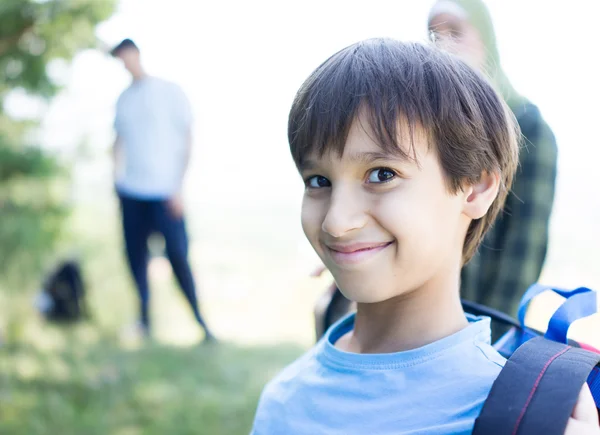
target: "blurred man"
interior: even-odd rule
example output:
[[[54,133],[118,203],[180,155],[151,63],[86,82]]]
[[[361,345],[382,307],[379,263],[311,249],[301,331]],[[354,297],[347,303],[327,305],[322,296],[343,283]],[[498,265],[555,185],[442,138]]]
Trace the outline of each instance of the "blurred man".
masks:
[[[515,89],[502,67],[491,16],[482,0],[438,0],[429,13],[428,28],[436,41],[490,77],[512,111],[520,127],[523,138],[520,153],[519,166],[511,192],[506,201],[505,208],[487,235],[476,256],[462,270],[461,294],[463,298],[489,306],[515,316],[520,300],[526,290],[539,279],[547,252],[550,219],[554,198],[557,169],[557,146],[554,135],[537,107]]]
[[[128,262],[140,296],[140,316],[142,331],[148,335],[150,331],[149,306],[149,293],[147,271],[149,253],[147,243],[149,236],[154,232],[159,232],[164,236],[167,254],[178,282],[199,324],[203,327],[207,341],[214,338],[199,311],[193,275],[188,260],[188,242],[183,213],[182,186],[190,155],[192,117],[189,103],[181,88],[172,83],[146,74],[142,66],[139,49],[131,39],[125,39],[112,50],[111,54],[121,60],[133,79],[131,84],[119,97],[116,108],[115,127],[117,135],[114,147],[115,183],[121,206],[124,236]]]

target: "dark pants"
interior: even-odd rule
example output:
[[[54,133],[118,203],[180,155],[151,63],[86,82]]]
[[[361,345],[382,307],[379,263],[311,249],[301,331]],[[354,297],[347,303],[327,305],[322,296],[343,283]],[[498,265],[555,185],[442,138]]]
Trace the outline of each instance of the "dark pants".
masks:
[[[120,195],[120,199],[125,243],[128,262],[140,296],[140,309],[142,325],[148,330],[150,326],[149,311],[148,262],[149,252],[147,242],[150,235],[154,232],[158,232],[162,234],[165,240],[167,255],[179,284],[198,322],[204,329],[207,336],[211,334],[199,311],[193,276],[188,260],[188,239],[183,218],[176,218],[172,216],[166,202],[162,200],[140,200]]]

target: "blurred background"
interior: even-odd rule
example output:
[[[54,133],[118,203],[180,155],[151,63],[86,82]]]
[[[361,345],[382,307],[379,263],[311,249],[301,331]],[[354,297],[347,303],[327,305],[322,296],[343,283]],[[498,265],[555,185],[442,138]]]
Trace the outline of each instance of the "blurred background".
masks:
[[[295,92],[310,72],[332,53],[361,39],[379,36],[425,41],[427,37],[427,14],[432,2],[403,0],[390,1],[216,2],[141,0],[1,0],[0,17],[0,434],[127,434],[248,434],[262,385],[280,369],[308,348],[314,340],[312,307],[329,278],[310,278],[309,274],[320,263],[303,237],[298,218],[303,185],[288,154],[286,119]],[[552,221],[550,249],[541,281],[563,287],[586,286],[600,289],[600,199],[597,176],[600,147],[597,131],[599,94],[596,20],[600,9],[598,1],[487,0],[494,21],[504,68],[518,90],[537,104],[556,135],[559,148],[559,177]],[[116,98],[131,82],[127,72],[106,52],[125,37],[138,43],[147,72],[181,84],[193,105],[195,142],[185,189],[188,228],[192,242],[190,254],[204,313],[223,343],[212,348],[197,345],[201,334],[175,285],[168,261],[156,254],[150,264],[155,340],[143,345],[123,334],[123,328],[136,319],[136,294],[124,261],[118,206],[113,190],[110,148],[114,140],[113,123]],[[45,273],[66,257],[81,261],[88,297],[90,321],[70,326],[51,325],[41,318],[33,304]]]

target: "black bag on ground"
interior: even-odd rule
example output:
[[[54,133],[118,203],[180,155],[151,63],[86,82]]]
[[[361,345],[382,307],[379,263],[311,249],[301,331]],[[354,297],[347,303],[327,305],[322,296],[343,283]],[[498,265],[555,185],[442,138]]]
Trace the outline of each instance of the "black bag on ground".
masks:
[[[69,260],[61,263],[57,266],[47,276],[42,285],[42,291],[38,299],[37,304],[38,308],[44,317],[49,320],[59,322],[71,322],[80,320],[87,317],[87,311],[85,303],[85,288],[80,265],[75,260]]]

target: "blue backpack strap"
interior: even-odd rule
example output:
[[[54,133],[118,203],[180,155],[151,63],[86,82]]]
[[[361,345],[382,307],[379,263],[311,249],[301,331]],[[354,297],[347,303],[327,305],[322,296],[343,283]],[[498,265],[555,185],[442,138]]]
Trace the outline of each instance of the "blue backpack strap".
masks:
[[[464,311],[467,313],[472,314],[478,316],[485,316],[489,317],[494,321],[496,321],[508,326],[511,326],[517,328],[521,328],[521,326],[516,319],[500,311],[490,307],[469,300],[461,299],[461,303]]]
[[[571,324],[577,320],[593,315],[597,312],[597,292],[587,289],[589,291],[583,291],[570,295],[555,312],[549,322],[545,337],[550,340],[557,341],[563,343],[567,343],[567,334]]]
[[[525,325],[525,317],[529,304],[533,298],[547,291],[551,291],[567,299],[577,294],[581,293],[594,292],[591,289],[584,287],[577,288],[572,290],[566,290],[547,286],[536,283],[531,286],[522,297],[518,312],[518,319],[521,325]]]
[[[494,383],[480,415],[475,422],[473,435],[521,435],[528,434],[563,435],[569,418],[573,410],[582,387],[600,360],[600,355],[560,343],[550,341],[542,337],[536,337],[521,345],[510,358]]]

